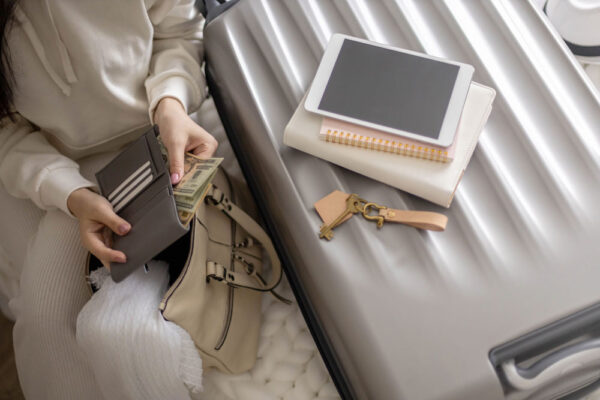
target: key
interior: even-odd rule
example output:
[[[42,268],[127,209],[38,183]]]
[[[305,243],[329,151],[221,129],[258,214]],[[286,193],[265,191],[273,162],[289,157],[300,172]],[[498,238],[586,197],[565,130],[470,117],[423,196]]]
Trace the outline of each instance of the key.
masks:
[[[331,240],[333,236],[333,229],[337,226],[342,223],[346,216],[350,214],[355,214],[363,211],[364,206],[363,205],[365,201],[359,198],[357,194],[351,194],[346,201],[346,209],[333,221],[327,225],[324,224],[321,228],[319,232],[319,238],[324,238],[328,240]]]
[[[342,223],[346,216],[350,214],[354,214],[360,212],[361,204],[359,199],[356,194],[351,194],[346,201],[346,208],[335,220],[328,224],[321,227],[319,234],[319,238],[326,238],[327,240],[331,240],[333,236],[333,229],[337,226]]]

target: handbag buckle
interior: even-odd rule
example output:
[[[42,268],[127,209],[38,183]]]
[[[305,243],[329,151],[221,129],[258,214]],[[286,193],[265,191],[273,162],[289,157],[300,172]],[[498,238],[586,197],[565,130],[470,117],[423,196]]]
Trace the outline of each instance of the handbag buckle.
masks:
[[[234,259],[242,264],[246,273],[249,275],[253,275],[255,271],[255,267],[253,263],[249,262],[243,257],[239,255],[234,252],[233,255]]]
[[[213,206],[217,207],[221,211],[225,210],[230,211],[232,210],[232,205],[231,207],[230,201],[226,196],[224,192],[217,187],[213,185],[211,190],[205,199],[210,202]]]
[[[212,261],[207,261],[207,272],[206,279],[208,283],[212,279],[219,281],[225,280],[227,276],[227,270],[222,264],[216,263]]]

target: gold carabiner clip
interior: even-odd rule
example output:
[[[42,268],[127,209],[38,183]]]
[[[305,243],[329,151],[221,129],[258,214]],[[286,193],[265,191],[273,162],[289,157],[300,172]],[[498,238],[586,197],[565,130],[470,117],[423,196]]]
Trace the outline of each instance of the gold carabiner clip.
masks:
[[[379,210],[384,209],[388,208],[387,207],[376,204],[376,203],[369,202],[364,205],[363,211],[362,209],[362,214],[365,219],[373,221],[376,221],[378,229],[382,227],[384,222],[384,217],[380,215],[369,215],[371,208]]]

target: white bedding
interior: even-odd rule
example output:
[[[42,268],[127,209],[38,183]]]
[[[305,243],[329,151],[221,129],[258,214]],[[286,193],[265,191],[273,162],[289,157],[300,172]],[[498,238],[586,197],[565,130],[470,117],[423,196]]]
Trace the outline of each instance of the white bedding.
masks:
[[[189,335],[177,325],[163,319],[158,307],[168,284],[168,265],[163,262],[153,261],[148,264],[148,272],[140,268],[120,283],[114,283],[105,268],[95,271],[96,276],[102,274],[104,279],[94,279],[103,283],[101,289],[94,294],[78,315],[76,332],[78,343],[86,355],[92,370],[105,399],[157,399],[189,400],[189,391],[196,392],[201,391],[202,379],[202,361]]]

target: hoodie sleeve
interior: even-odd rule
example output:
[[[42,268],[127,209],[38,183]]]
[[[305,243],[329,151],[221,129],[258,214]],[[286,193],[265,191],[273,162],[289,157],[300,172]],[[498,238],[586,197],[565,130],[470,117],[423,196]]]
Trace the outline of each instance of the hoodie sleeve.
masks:
[[[60,153],[49,143],[41,132],[37,130],[24,118],[17,114],[12,122],[8,117],[0,121],[0,182],[8,193],[16,197],[30,199],[39,207],[46,210],[59,209],[72,216],[67,206],[67,199],[74,190],[84,187],[95,187],[93,183],[81,176],[78,164]]]
[[[187,113],[191,113],[197,110],[205,97],[206,84],[201,68],[201,64],[203,57],[202,34],[203,20],[194,7],[194,0],[156,0],[148,8],[148,14],[154,28],[153,48],[149,75],[145,82],[149,105],[149,115],[152,122],[154,109],[160,100],[165,97],[172,97],[178,100],[184,107]]]

